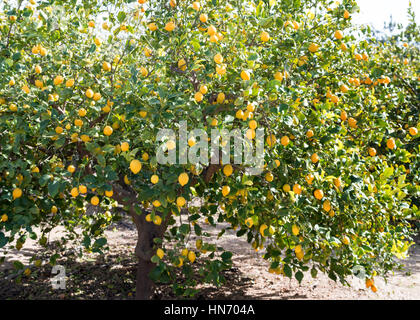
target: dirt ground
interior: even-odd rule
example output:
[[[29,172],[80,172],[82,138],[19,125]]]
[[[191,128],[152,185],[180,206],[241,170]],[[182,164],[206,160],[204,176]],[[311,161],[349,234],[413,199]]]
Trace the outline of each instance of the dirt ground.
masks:
[[[363,281],[355,277],[347,279],[352,287],[344,286],[329,279],[326,275],[319,273],[317,278],[313,280],[308,271],[300,285],[296,280],[268,273],[268,263],[260,257],[262,253],[256,252],[250,247],[245,238],[237,238],[233,232],[226,232],[224,236],[217,240],[217,244],[233,252],[233,268],[224,272],[227,282],[221,289],[209,285],[203,286],[196,299],[308,299],[317,300],[348,299],[355,300],[378,299],[420,299],[420,241],[410,249],[409,258],[404,261],[405,268],[392,274],[386,283],[380,278],[374,280],[379,292],[374,293],[366,289]],[[69,251],[57,262],[66,267],[66,290],[53,290],[51,286],[51,266],[33,267],[31,277],[23,276],[9,279],[13,261],[17,259],[27,264],[32,255],[42,258],[43,249],[32,242],[26,243],[22,250],[9,252],[9,257],[0,267],[0,299],[133,299],[135,292],[135,281],[136,259],[133,253],[136,240],[136,232],[129,223],[120,223],[112,230],[106,231],[110,250],[105,256],[89,255],[81,260]],[[175,299],[168,286],[161,285],[156,288],[155,299]],[[57,229],[51,237],[50,241],[58,238],[62,233]],[[206,231],[217,235],[218,229],[210,228]]]

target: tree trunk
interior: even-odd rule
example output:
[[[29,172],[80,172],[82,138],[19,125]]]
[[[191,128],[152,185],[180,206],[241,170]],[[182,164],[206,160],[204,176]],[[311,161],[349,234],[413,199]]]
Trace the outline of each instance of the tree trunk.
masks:
[[[151,261],[147,261],[139,258],[139,261],[137,269],[136,292],[136,300],[147,300],[151,299],[153,292],[154,284],[148,275],[152,271],[155,266]]]
[[[128,209],[128,213],[132,218],[138,232],[138,238],[135,253],[139,260],[137,269],[136,292],[136,299],[141,300],[147,300],[151,298],[153,294],[154,284],[149,275],[150,273],[156,265],[150,261],[155,253],[154,240],[156,238],[162,238],[167,228],[170,216],[170,213],[162,222],[160,226],[156,225],[152,222],[147,222],[144,217],[149,213],[144,209],[141,215],[137,214],[134,206],[138,206],[137,193],[128,186],[123,184],[123,178],[120,177],[121,182],[113,184],[113,189],[114,191],[113,198]]]
[[[153,222],[147,222],[145,219],[147,212],[145,212],[141,215],[137,215],[134,210],[130,210],[138,232],[138,238],[135,253],[139,260],[137,271],[136,290],[136,300],[150,300],[153,294],[154,284],[149,276],[150,272],[157,266],[151,262],[151,259],[155,253],[154,246],[154,239],[162,237],[167,228],[168,216],[160,226],[155,225]]]

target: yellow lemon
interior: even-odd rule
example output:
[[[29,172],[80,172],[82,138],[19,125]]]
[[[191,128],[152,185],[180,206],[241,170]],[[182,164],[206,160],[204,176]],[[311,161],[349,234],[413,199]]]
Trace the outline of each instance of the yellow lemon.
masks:
[[[138,160],[135,159],[130,162],[130,170],[135,174],[136,174],[141,171],[142,166],[141,162]]]
[[[178,180],[181,185],[182,186],[186,185],[188,183],[189,179],[189,178],[188,174],[184,172],[179,175]]]
[[[99,198],[97,196],[93,196],[90,201],[92,205],[96,206],[97,205],[99,204]]]

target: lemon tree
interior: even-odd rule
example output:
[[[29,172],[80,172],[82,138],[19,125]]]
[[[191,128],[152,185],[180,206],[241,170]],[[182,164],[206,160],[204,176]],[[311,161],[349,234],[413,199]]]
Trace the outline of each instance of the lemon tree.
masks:
[[[0,14],[0,248],[22,248],[28,237],[46,246],[49,232],[56,226],[64,226],[67,232],[65,240],[79,240],[86,252],[105,253],[107,246],[104,230],[120,217],[113,208],[119,204],[131,218],[138,229],[138,242],[135,251],[139,261],[137,277],[137,298],[150,299],[155,282],[173,283],[173,289],[178,295],[193,296],[198,282],[223,283],[222,270],[231,267],[233,254],[219,247],[206,229],[219,226],[218,238],[228,231],[246,239],[269,263],[269,271],[301,281],[308,270],[314,278],[319,270],[342,282],[357,269],[364,268],[367,286],[375,292],[374,275],[385,275],[397,266],[396,257],[404,257],[411,243],[412,222],[419,216],[419,171],[418,48],[413,45],[418,38],[418,28],[413,20],[400,36],[385,43],[376,40],[366,28],[352,26],[352,14],[358,10],[355,1],[300,0],[270,1],[181,0],[159,1],[19,1],[3,1]],[[158,131],[168,128],[177,132],[181,119],[194,129],[240,130],[252,141],[258,128],[265,131],[264,171],[259,175],[246,175],[246,165],[229,163],[161,165],[156,158]],[[178,151],[179,137],[166,141],[166,149]],[[98,209],[94,215],[85,214],[87,204]],[[198,137],[188,137],[188,147],[194,147]],[[47,263],[55,264],[56,254]]]

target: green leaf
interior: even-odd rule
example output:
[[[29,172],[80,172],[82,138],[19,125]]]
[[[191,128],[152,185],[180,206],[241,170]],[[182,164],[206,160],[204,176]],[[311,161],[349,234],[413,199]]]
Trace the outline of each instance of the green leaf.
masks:
[[[232,252],[228,251],[224,252],[221,255],[222,260],[226,262],[226,261],[230,261],[233,255]]]
[[[283,270],[285,275],[290,278],[292,277],[292,271],[290,267],[288,267],[290,266],[286,264],[285,266],[284,264]]]
[[[107,239],[105,238],[100,238],[96,240],[94,244],[95,247],[102,247],[107,244]]]
[[[120,11],[117,16],[118,21],[121,23],[125,20],[126,16],[126,13],[124,11]]]
[[[53,198],[58,194],[60,183],[58,181],[55,181],[48,184],[48,191],[52,198],[53,196]]]
[[[300,284],[304,276],[302,272],[300,271],[299,271],[295,273],[295,277],[298,281]]]

